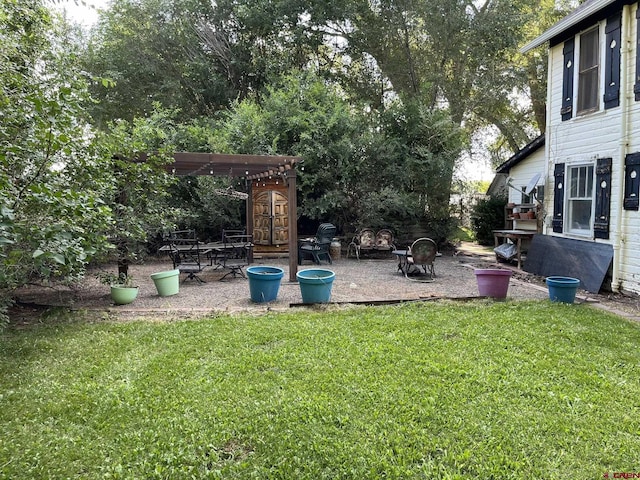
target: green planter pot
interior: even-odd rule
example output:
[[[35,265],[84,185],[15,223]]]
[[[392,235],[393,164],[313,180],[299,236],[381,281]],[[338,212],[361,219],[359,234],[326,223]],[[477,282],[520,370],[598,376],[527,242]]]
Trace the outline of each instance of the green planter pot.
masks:
[[[115,304],[119,305],[123,305],[128,304],[134,301],[138,294],[138,287],[127,287],[112,285],[111,288],[111,296]]]
[[[154,273],[150,275],[151,279],[153,280],[159,296],[163,297],[175,295],[179,292],[179,269],[173,270]]]

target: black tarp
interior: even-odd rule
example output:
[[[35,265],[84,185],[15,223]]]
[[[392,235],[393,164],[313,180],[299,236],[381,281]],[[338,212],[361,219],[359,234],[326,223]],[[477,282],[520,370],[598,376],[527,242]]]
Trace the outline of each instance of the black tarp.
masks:
[[[523,268],[527,272],[542,276],[565,276],[581,279],[581,288],[593,293],[598,293],[609,269],[613,258],[613,247],[608,244],[538,234],[533,237],[527,253]]]

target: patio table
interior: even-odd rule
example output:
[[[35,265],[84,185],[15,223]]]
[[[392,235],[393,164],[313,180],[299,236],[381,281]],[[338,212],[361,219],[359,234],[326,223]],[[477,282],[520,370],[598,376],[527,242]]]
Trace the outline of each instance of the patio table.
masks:
[[[223,266],[218,261],[218,257],[221,256],[224,258],[224,254],[233,250],[234,246],[232,243],[227,243],[219,241],[215,242],[200,243],[198,247],[200,254],[208,257],[210,266],[215,266],[216,269]],[[193,245],[183,245],[177,244],[172,246],[167,244],[162,246],[158,250],[159,253],[169,253],[172,248],[182,251],[186,251],[192,249]],[[252,251],[254,245],[252,243],[248,245],[248,250],[247,254],[250,262],[253,260]],[[228,239],[238,239],[245,236],[238,235],[236,236],[229,236]]]
[[[411,251],[406,249],[404,250],[393,250],[391,253],[397,257],[398,261],[397,269],[404,275],[408,274],[407,270],[409,267],[408,257]]]
[[[503,241],[510,240],[515,241],[517,252],[517,268],[522,269],[522,240],[531,240],[536,233],[535,231],[514,229],[510,230],[493,230],[495,248],[498,247]],[[497,253],[496,258],[497,260]]]

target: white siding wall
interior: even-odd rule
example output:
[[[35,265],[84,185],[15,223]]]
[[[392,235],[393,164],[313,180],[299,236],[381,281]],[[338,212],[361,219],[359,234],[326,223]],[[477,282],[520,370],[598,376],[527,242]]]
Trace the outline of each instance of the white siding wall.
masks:
[[[554,165],[558,163],[573,164],[585,162],[594,162],[599,158],[612,158],[610,240],[585,239],[614,245],[614,262],[619,261],[620,289],[640,293],[640,212],[623,210],[624,180],[624,161],[626,153],[640,152],[640,102],[634,101],[633,86],[635,76],[636,32],[635,5],[626,12],[631,15],[623,22],[623,50],[628,40],[627,67],[621,74],[621,93],[628,96],[628,112],[627,117],[628,133],[627,138],[621,138],[624,127],[622,106],[605,110],[602,104],[602,90],[600,94],[600,111],[582,116],[575,116],[570,120],[562,122],[560,116],[564,62],[562,44],[553,47],[549,53],[550,66],[546,142],[546,189],[544,206],[547,214],[544,233],[553,235],[550,221],[553,214]],[[604,30],[601,28],[601,42],[604,46]],[[604,51],[602,51],[600,64],[604,64]],[[577,50],[574,62],[577,70]],[[574,84],[574,99],[578,90]],[[618,225],[621,231],[618,236]]]
[[[508,188],[508,201],[517,204],[521,203],[521,195],[520,191],[529,184],[530,180],[537,174],[542,175],[537,185],[544,185],[546,190],[548,184],[545,183],[545,149],[542,147],[527,157],[526,160],[521,162],[510,169],[509,174],[512,180],[511,184],[519,190],[517,191],[512,188]]]

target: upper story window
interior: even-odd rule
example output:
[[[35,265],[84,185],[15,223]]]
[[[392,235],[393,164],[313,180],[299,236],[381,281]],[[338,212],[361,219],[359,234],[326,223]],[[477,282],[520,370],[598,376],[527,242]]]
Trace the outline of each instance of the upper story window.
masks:
[[[599,39],[599,28],[594,28],[580,36],[579,51],[577,114],[582,114],[598,110],[599,106],[599,85],[600,59],[599,48],[600,44]]]
[[[580,34],[565,41],[563,48],[563,72],[562,97],[560,113],[562,121],[567,121],[577,115],[583,115],[600,110],[603,106],[605,110],[619,106],[620,92],[621,37],[621,12],[618,12],[592,28]]]

